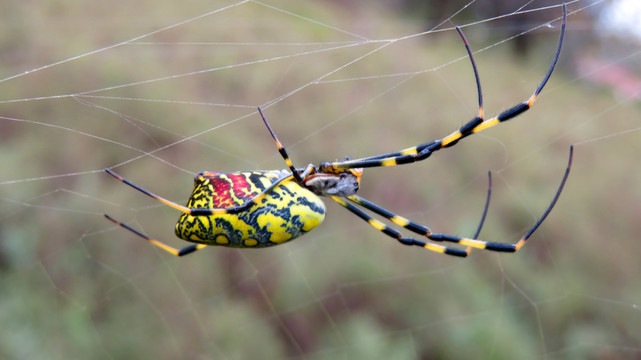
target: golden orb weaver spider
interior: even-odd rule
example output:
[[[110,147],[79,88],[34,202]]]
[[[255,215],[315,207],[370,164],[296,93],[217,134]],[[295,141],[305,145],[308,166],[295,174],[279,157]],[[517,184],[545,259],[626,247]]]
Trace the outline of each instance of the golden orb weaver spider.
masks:
[[[488,196],[480,226],[474,238],[465,238],[446,234],[434,233],[427,227],[402,217],[356,195],[364,168],[402,165],[424,160],[436,151],[455,145],[461,139],[516,117],[530,108],[549,79],[559,58],[565,31],[567,11],[564,3],[562,26],[555,56],[545,76],[534,92],[527,100],[508,109],[489,119],[484,119],[481,87],[478,73],[471,49],[461,30],[456,28],[464,44],[473,68],[478,91],[479,109],[476,117],[446,137],[399,151],[357,159],[347,159],[331,162],[324,162],[317,166],[311,164],[304,168],[296,168],[259,107],[258,111],[288,167],[284,170],[255,171],[228,173],[200,172],[195,179],[195,187],[185,207],[150,192],[107,169],[105,171],[120,181],[162,203],[183,212],[174,230],[179,238],[195,243],[181,249],[177,249],[156,240],[106,214],[107,219],[174,255],[182,256],[212,245],[245,248],[258,248],[278,245],[296,238],[318,226],[324,219],[326,207],[318,196],[327,196],[381,232],[405,245],[419,246],[435,252],[464,257],[474,248],[503,252],[517,252],[545,219],[558,200],[570,171],[572,159],[572,146],[565,173],[553,199],[543,214],[523,237],[515,244],[483,241],[476,239],[481,228],[488,208],[491,185],[491,175]],[[434,242],[450,242],[467,247],[463,249],[444,246],[402,235],[399,231],[370,216],[360,208],[368,210],[411,232],[421,235]]]

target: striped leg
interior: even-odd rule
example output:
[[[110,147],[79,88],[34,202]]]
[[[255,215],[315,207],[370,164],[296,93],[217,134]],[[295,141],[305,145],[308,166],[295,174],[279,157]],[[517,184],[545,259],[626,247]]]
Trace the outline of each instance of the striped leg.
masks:
[[[303,177],[299,172],[299,170],[295,168],[291,160],[284,147],[277,137],[275,133],[272,129],[262,111],[261,107],[258,107],[258,111],[263,121],[271,135],[276,144],[278,148],[279,152],[285,161],[287,165],[292,172],[293,176],[299,184],[303,184]]]
[[[208,246],[204,244],[193,244],[180,249],[177,249],[157,240],[153,239],[141,232],[133,228],[126,224],[122,223],[117,220],[106,214],[105,213],[105,217],[117,225],[126,229],[140,237],[146,240],[165,251],[176,256],[183,256],[194,252]]]
[[[479,89],[479,102],[481,105],[479,111],[479,115],[449,135],[439,140],[436,140],[395,152],[363,158],[343,161],[328,162],[322,163],[319,167],[320,171],[337,173],[336,172],[353,168],[358,168],[392,166],[416,162],[426,159],[433,153],[441,149],[455,145],[458,141],[472,134],[474,134],[514,118],[526,111],[530,109],[551,76],[554,69],[559,58],[565,32],[567,12],[565,4],[563,6],[563,20],[558,44],[554,58],[545,76],[532,95],[526,100],[514,106],[487,120],[483,120],[483,111],[481,101],[480,85],[477,77],[477,85]]]
[[[354,195],[346,197],[350,201],[371,211],[410,231],[429,238],[431,231],[428,227],[418,224],[400,216],[373,203],[359,196]],[[489,183],[486,200],[481,220],[473,238],[477,238],[483,226],[489,207],[489,203],[491,196],[491,192],[492,182],[491,173],[488,172]],[[449,249],[439,246],[437,252],[447,253]],[[458,248],[453,255],[458,256],[463,256]],[[468,255],[471,249],[471,246],[469,246],[463,251]],[[370,219],[366,219],[371,225],[371,216]],[[377,224],[376,228],[378,229],[381,225]],[[409,245],[417,245],[417,243],[413,243]]]
[[[349,203],[340,197],[333,196],[330,198],[359,217],[367,222],[376,229],[389,236],[397,240],[404,245],[412,245],[422,247],[428,250],[440,253],[462,257],[466,257],[469,252],[469,246],[467,250],[457,249],[434,244],[408,237],[403,237],[399,231],[394,229],[375,219],[359,208]]]
[[[517,252],[543,222],[557,202],[568,177],[571,167],[573,155],[573,147],[570,147],[569,160],[562,180],[550,204],[543,214],[521,239],[516,244],[483,241],[476,239],[483,223],[489,202],[489,193],[481,223],[474,238],[465,238],[446,234],[434,233],[427,227],[411,221],[379,206],[361,197],[354,195],[345,198],[351,202],[373,212],[410,231],[424,236],[433,241],[451,242],[468,247],[463,250],[442,246],[408,237],[403,237],[400,232],[375,219],[356,206],[339,197],[332,197],[333,200],[361,218],[378,230],[391,237],[395,238],[404,245],[413,245],[423,247],[429,250],[445,254],[464,257],[468,255],[471,247],[493,251],[504,252]]]
[[[345,197],[350,201],[379,215],[404,228],[420,235],[428,237],[432,235],[432,231],[427,227],[414,222],[398,215],[371,202],[357,195]],[[491,172],[488,172],[488,186],[485,204],[479,225],[472,239],[478,238],[484,224],[488,212],[491,195],[492,185],[492,179]],[[471,246],[469,246],[465,251],[469,253]]]
[[[470,123],[478,124],[484,120],[483,100],[480,79],[475,61],[469,44],[465,36],[460,28],[456,26],[456,29],[463,42],[470,60],[474,74],[477,87],[478,107],[478,111],[477,115]],[[417,152],[416,149],[422,149],[422,147],[431,143],[427,143],[419,146],[395,152],[358,159],[358,161],[363,161],[382,160],[390,158],[396,158],[404,155],[408,155]],[[418,150],[419,153],[422,150]]]

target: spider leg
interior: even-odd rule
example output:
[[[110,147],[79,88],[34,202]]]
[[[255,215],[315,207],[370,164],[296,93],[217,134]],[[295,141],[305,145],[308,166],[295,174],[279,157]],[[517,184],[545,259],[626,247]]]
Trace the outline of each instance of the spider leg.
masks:
[[[277,137],[275,133],[272,129],[262,111],[261,107],[259,105],[258,111],[263,121],[271,135],[277,146],[279,152],[285,161],[287,165],[292,172],[293,177],[295,178],[298,183],[303,183],[303,178],[298,171],[294,166],[291,160],[284,147]]]
[[[246,201],[241,205],[233,207],[208,209],[209,208],[191,208],[178,204],[153,193],[137,185],[108,169],[103,169],[109,174],[124,183],[150,197],[162,203],[189,215],[196,216],[204,216],[226,214],[237,214],[245,211],[259,202],[270,192],[285,181],[290,180],[295,176],[292,174],[280,178],[254,197]]]
[[[492,189],[492,175],[490,171],[488,171],[488,187],[484,209],[478,228],[473,237],[473,238],[477,239],[481,231],[488,212]]]
[[[462,250],[429,243],[409,237],[403,237],[399,231],[394,229],[375,219],[357,207],[349,203],[342,198],[341,197],[331,196],[331,199],[359,217],[367,222],[376,229],[389,236],[396,239],[402,244],[410,246],[411,245],[422,247],[428,250],[444,254],[462,257],[466,257],[469,252],[469,246],[467,250]],[[402,218],[396,216],[397,220]]]
[[[477,87],[478,101],[478,106],[479,108],[477,117],[474,119],[478,119],[482,120],[484,116],[483,109],[483,102],[481,85],[478,70],[469,44],[466,38],[461,29],[457,25],[456,29],[463,42],[467,52],[473,69],[474,74]]]
[[[478,105],[478,115],[469,123],[480,124],[484,119],[483,103],[482,90],[478,70],[469,43],[466,38],[461,29],[457,25],[456,29],[463,42],[470,60],[474,74],[477,87]],[[395,152],[358,159],[360,161],[367,161],[384,159],[389,158],[396,158],[404,155],[408,155],[416,153],[416,149],[421,146],[411,148]]]
[[[356,195],[346,197],[348,200],[373,212],[412,232],[429,237],[431,230],[427,227],[416,223],[400,216],[373,203],[357,195]],[[488,173],[489,179],[489,183],[486,201],[480,223],[473,237],[474,239],[478,237],[483,225],[488,211],[491,194],[491,186],[492,184],[491,173]],[[441,246],[437,246],[438,252],[446,252],[445,248]],[[471,249],[471,246],[469,246],[463,251],[468,255]],[[380,230],[380,224],[378,224],[374,227]],[[353,212],[350,208],[339,202],[339,203]],[[458,249],[456,255],[462,256]],[[366,221],[371,224],[370,216]],[[356,212],[357,215],[362,217],[360,213]],[[410,245],[416,245],[414,242]]]
[[[193,244],[180,249],[177,249],[152,238],[126,224],[119,221],[106,214],[105,213],[105,217],[117,225],[126,229],[138,236],[146,240],[165,251],[172,254],[176,256],[183,256],[209,246],[204,244]]]
[[[513,252],[514,245],[510,244],[487,242],[471,238],[467,238],[437,233],[433,233],[430,228],[393,213],[359,196],[350,196],[346,198],[352,202],[379,215],[408,230],[417,234],[424,236],[433,241],[439,241],[451,242],[467,246],[463,253],[468,254],[471,247],[496,251],[504,251]],[[377,229],[387,234],[389,227],[365,214],[366,218],[362,216],[351,208],[339,202],[343,206],[365,220]],[[448,247],[438,246],[445,251],[436,251],[452,255],[465,256],[458,252],[462,250],[455,249],[457,253],[451,254]],[[418,245],[415,243],[410,243],[406,245]],[[421,247],[424,242],[420,242]],[[356,210],[361,211],[357,207]]]
[[[479,101],[480,105],[479,115],[446,137],[395,152],[357,159],[322,163],[319,167],[319,171],[332,172],[356,168],[392,166],[416,162],[426,159],[434,152],[454,145],[463,138],[494,126],[514,118],[530,109],[549,79],[559,59],[565,32],[567,13],[566,5],[564,3],[561,30],[555,56],[545,76],[532,95],[526,100],[508,109],[489,119],[484,120],[480,90],[480,84],[477,76],[477,85],[479,89]]]
[[[491,177],[486,204],[480,225],[474,238],[467,238],[433,232],[427,227],[400,216],[373,203],[359,196],[353,195],[345,198],[351,202],[373,212],[410,231],[424,236],[433,241],[453,242],[468,247],[464,250],[456,249],[432,244],[411,238],[403,237],[400,232],[375,219],[357,207],[338,197],[330,197],[335,201],[367,222],[376,229],[406,245],[414,245],[423,247],[429,250],[456,256],[466,256],[469,252],[471,247],[493,251],[504,252],[517,252],[543,222],[555,205],[562,191],[570,172],[573,155],[573,149],[571,145],[567,167],[561,182],[552,201],[543,214],[521,239],[516,244],[483,241],[476,239],[482,227],[489,204],[491,185]]]
[[[565,172],[560,185],[550,205],[539,219],[535,224],[528,232],[528,233],[515,244],[515,251],[518,251],[520,248],[538,228],[548,215],[556,203],[560,195],[568,177],[570,172],[572,163],[573,155],[573,146],[570,146],[569,157],[567,166]]]

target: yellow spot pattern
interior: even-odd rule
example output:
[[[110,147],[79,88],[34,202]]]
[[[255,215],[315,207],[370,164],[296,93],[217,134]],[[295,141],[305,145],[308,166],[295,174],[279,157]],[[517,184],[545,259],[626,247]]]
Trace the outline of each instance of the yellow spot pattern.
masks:
[[[245,239],[244,242],[243,242],[246,247],[255,247],[258,243],[259,242],[255,239]]]
[[[224,234],[220,234],[215,237],[215,243],[219,245],[225,245],[229,244],[229,239]]]

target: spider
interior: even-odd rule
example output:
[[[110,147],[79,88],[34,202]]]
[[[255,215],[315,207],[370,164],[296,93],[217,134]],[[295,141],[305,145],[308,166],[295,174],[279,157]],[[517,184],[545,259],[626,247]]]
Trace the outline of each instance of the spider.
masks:
[[[522,238],[516,244],[482,241],[475,238],[467,238],[433,232],[428,228],[385,209],[357,195],[364,168],[402,165],[423,160],[438,150],[452,146],[462,139],[515,117],[530,109],[550,77],[560,55],[566,24],[566,8],[564,4],[562,26],[554,59],[542,81],[529,98],[489,119],[484,119],[481,87],[475,62],[469,45],[461,30],[456,28],[464,44],[473,69],[477,85],[479,108],[477,116],[454,132],[442,138],[395,152],[356,159],[348,159],[296,168],[259,107],[258,111],[288,167],[284,170],[250,171],[228,173],[202,172],[195,177],[195,187],[185,207],[157,195],[123,178],[109,169],[104,169],[111,176],[158,201],[182,212],[174,231],[178,237],[194,244],[178,249],[154,239],[106,214],[106,218],[173,255],[182,256],[212,245],[242,248],[260,248],[278,245],[294,239],[312,230],[325,219],[325,206],[319,196],[326,196],[368,223],[377,230],[405,245],[418,246],[434,252],[463,257],[467,256],[472,248],[503,252],[517,252],[545,219],[558,200],[570,171],[572,159],[572,146],[565,173],[553,199],[543,214]],[[427,241],[403,236],[401,232],[369,215],[363,209],[370,211],[409,231],[425,237]],[[437,244],[433,242],[448,242],[460,245],[465,249]],[[491,186],[491,181],[485,209],[479,228],[480,232],[488,205]]]

